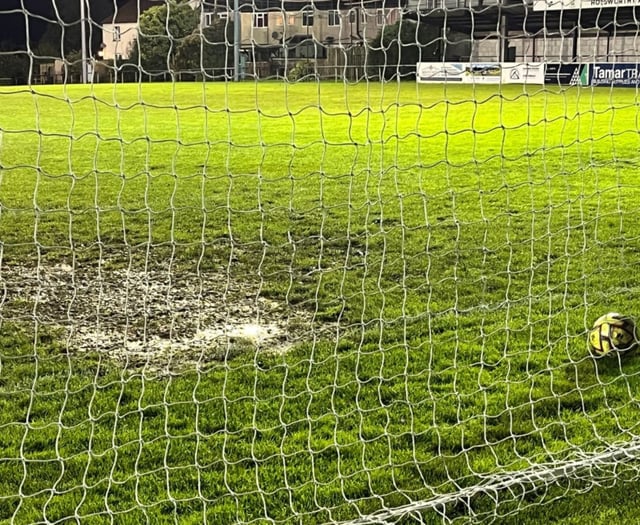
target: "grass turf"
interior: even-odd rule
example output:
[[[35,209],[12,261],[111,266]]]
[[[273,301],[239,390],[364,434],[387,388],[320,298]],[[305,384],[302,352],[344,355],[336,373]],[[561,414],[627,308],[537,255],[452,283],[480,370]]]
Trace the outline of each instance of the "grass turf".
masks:
[[[638,105],[635,90],[450,86],[245,83],[237,85],[167,84],[2,89],[1,131],[0,232],[4,273],[17,265],[94,264],[148,268],[171,260],[172,271],[195,273],[222,266],[230,280],[255,279],[263,296],[309,312],[317,325],[334,326],[332,337],[323,329],[281,356],[253,351],[163,378],[121,367],[101,353],[78,354],[38,314],[37,299],[4,297],[5,307],[21,300],[30,316],[3,315],[0,357],[0,519],[19,523],[76,519],[86,523],[151,521],[320,523],[348,519],[475,486],[494,473],[508,477],[531,466],[560,462],[635,441],[638,435],[638,356],[595,362],[585,354],[585,332],[591,321],[606,311],[638,312],[635,268],[638,249]],[[587,489],[638,475],[632,461],[611,473],[605,464],[591,476],[563,479],[540,490],[504,490],[494,496],[501,505],[482,495],[446,507],[448,517],[504,515],[502,522],[633,520],[639,499],[624,487]],[[419,515],[426,522],[441,521],[433,508]]]

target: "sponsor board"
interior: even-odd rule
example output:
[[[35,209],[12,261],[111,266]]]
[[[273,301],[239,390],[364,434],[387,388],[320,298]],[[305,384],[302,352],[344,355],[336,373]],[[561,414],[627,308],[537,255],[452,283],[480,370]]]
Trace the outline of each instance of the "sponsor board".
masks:
[[[546,69],[544,75],[544,84],[566,85],[587,86],[590,84],[590,64],[559,64],[546,64]]]
[[[575,9],[594,9],[636,6],[640,6],[640,0],[534,0],[533,5],[533,10],[536,11],[562,10]]]
[[[466,84],[553,84],[560,86],[607,86],[640,87],[640,63],[599,63],[589,64],[572,63],[568,64],[558,63],[502,63],[494,62],[472,63],[458,63],[441,62],[437,63],[417,63],[417,82],[456,82]]]
[[[432,63],[417,63],[417,81],[422,83],[435,82],[457,82],[467,84],[487,84],[516,83],[525,84],[529,83],[542,84],[544,80],[544,63],[511,63],[489,62],[466,63],[450,62],[437,62]]]
[[[640,84],[640,65],[633,63],[599,63],[591,65],[591,86],[611,86],[638,87]]]
[[[417,82],[458,82],[467,84],[478,83],[486,83],[497,84],[501,83],[501,78],[502,68],[500,63],[493,62],[489,63],[467,63],[440,62],[436,63],[417,63]]]
[[[436,62],[429,62],[425,63],[417,63],[417,82],[445,82],[449,81],[456,82],[462,82],[465,71],[464,64],[460,63]]]
[[[465,74],[463,78],[463,83],[469,83],[500,84],[502,81],[502,67],[501,63],[493,62],[487,62],[485,63],[470,63],[464,64],[465,68]]]
[[[502,63],[502,84],[543,84],[545,80],[545,63]]]

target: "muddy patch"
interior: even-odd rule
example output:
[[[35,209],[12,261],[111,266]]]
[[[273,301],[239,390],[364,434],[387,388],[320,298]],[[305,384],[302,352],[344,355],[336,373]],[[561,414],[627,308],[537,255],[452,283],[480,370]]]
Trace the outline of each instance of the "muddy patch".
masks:
[[[218,271],[180,272],[171,267],[143,270],[130,268],[110,269],[105,265],[86,268],[59,264],[54,266],[2,266],[0,273],[0,313],[3,319],[21,322],[37,322],[60,330],[70,352],[100,352],[131,367],[143,368],[162,373],[171,373],[186,366],[206,367],[213,362],[225,361],[246,353],[285,353],[297,343],[310,338],[310,334],[320,332],[329,335],[332,327],[325,325],[319,328],[308,311],[294,309],[284,303],[261,297],[259,282],[233,280],[222,268]]]

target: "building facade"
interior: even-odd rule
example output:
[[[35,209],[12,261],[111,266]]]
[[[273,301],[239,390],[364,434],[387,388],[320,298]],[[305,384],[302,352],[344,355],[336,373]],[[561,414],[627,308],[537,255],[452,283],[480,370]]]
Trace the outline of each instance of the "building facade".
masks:
[[[402,0],[379,0],[357,1],[323,0],[307,4],[293,1],[263,2],[247,2],[241,0],[239,17],[240,23],[240,45],[246,61],[246,72],[251,75],[264,77],[284,75],[302,61],[313,61],[315,70],[320,73],[324,70],[327,76],[335,76],[337,68],[344,68],[345,62],[354,61],[361,67],[364,61],[364,53],[353,52],[354,48],[363,49],[367,42],[376,37],[384,28],[397,22],[403,15]],[[203,25],[211,25],[219,18],[233,23],[234,13],[227,5],[211,1],[202,3],[203,15]]]
[[[458,61],[605,62],[640,62],[640,42],[637,23],[640,13],[636,7],[611,7],[596,9],[541,9],[531,0],[388,0],[320,0],[308,3],[289,0],[239,0],[240,42],[243,66],[247,73],[263,77],[285,74],[299,62],[313,60],[317,69],[342,67],[351,60],[357,65],[365,54],[356,48],[363,48],[386,27],[405,17],[431,26],[437,29],[440,52],[432,57],[433,61],[452,60]],[[115,60],[128,58],[138,33],[139,15],[150,7],[163,4],[165,0],[131,0],[120,7],[113,16],[103,22],[102,60]],[[234,23],[233,0],[190,0],[192,7],[199,10],[202,28],[220,21]]]

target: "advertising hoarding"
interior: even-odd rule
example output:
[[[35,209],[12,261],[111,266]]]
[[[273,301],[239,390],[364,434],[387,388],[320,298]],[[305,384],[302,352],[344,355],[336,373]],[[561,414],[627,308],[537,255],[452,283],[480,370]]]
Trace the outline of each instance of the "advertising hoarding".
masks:
[[[463,83],[471,83],[475,84],[479,83],[486,84],[498,84],[502,83],[502,64],[497,62],[480,62],[476,63],[469,63],[465,64],[465,75],[463,78]]]
[[[417,64],[416,73],[417,82],[462,82],[465,71],[464,63],[436,62],[424,62]]]
[[[591,86],[609,86],[638,87],[640,84],[640,65],[633,63],[598,63],[591,66]]]
[[[417,63],[417,81],[426,83],[431,82],[455,82],[465,84],[547,84],[562,86],[605,86],[640,87],[640,64],[634,63],[507,63],[492,62],[474,63],[461,63],[440,62],[436,63]]]
[[[546,65],[544,76],[544,83],[547,84],[565,85],[586,86],[590,85],[590,64],[566,64],[552,63]]]
[[[502,84],[544,84],[545,78],[545,63],[502,63]]]
[[[544,84],[544,63],[516,63],[482,62],[459,63],[455,62],[435,62],[433,63],[417,63],[417,81],[422,83],[435,82],[455,82],[469,84]]]
[[[501,64],[496,62],[488,63],[469,63],[447,62],[438,62],[430,63],[417,63],[417,73],[416,77],[418,82],[456,82],[468,84],[475,83],[486,83],[499,84],[501,81]]]
[[[593,9],[610,8],[636,6],[640,6],[640,0],[533,0],[533,11],[545,11],[577,9]]]

